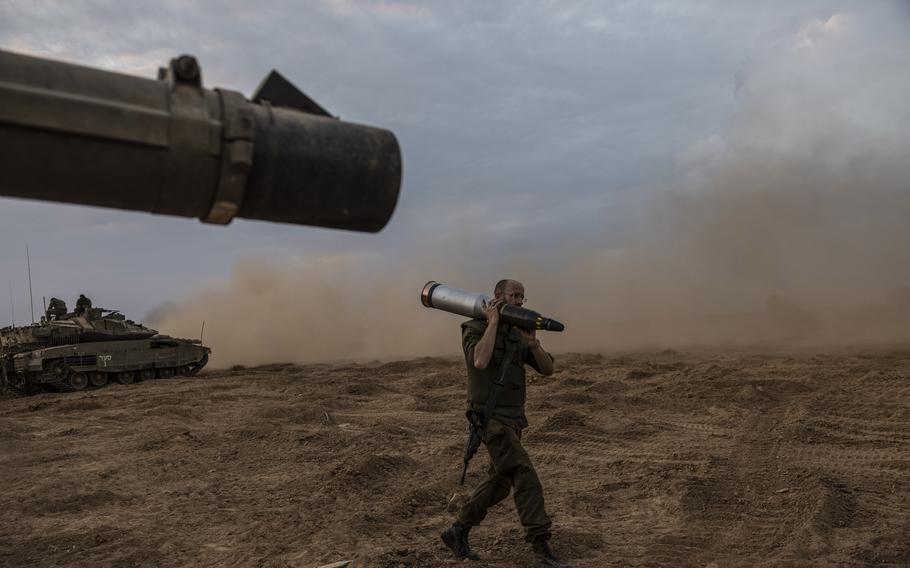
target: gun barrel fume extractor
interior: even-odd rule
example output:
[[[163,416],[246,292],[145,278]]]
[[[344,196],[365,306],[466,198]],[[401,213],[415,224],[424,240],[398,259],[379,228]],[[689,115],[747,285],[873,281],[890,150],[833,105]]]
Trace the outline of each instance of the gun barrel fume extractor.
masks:
[[[249,100],[235,90],[203,88],[201,70],[195,58],[185,55],[176,58],[152,80],[8,52],[0,50],[0,195],[199,218],[209,223],[227,224],[235,217],[371,232],[384,228],[397,204],[401,179],[401,156],[396,137],[388,130],[337,120],[274,70]]]

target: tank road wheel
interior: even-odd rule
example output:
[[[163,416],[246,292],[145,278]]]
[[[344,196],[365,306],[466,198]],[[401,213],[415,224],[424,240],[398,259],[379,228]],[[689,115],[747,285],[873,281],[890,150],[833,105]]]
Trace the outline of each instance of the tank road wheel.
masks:
[[[68,375],[66,382],[67,386],[74,390],[83,390],[89,385],[89,378],[87,374],[83,372],[73,372]]]
[[[181,376],[188,376],[192,375],[193,365],[184,365],[177,368],[177,374]]]
[[[108,378],[105,373],[96,371],[89,374],[89,381],[91,386],[95,388],[99,388],[105,386],[108,382]]]
[[[165,378],[170,378],[174,376],[174,368],[157,368],[157,374],[158,378],[167,379]]]
[[[155,369],[147,368],[149,369],[143,369],[138,372],[138,377],[140,381],[149,380],[155,378]]]
[[[120,372],[116,374],[116,381],[119,383],[124,385],[133,383],[134,379],[134,373],[131,371],[123,371],[125,372]]]
[[[69,372],[63,360],[56,360],[49,368],[49,370],[54,376],[58,381],[65,381],[69,373]]]

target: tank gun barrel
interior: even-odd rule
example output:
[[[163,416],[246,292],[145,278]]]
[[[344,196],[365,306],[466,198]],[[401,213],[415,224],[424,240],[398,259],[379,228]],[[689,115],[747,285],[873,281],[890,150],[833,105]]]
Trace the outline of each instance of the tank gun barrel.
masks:
[[[153,80],[13,53],[0,51],[0,195],[199,218],[208,223],[227,224],[235,217],[370,232],[380,231],[390,219],[398,199],[401,177],[401,158],[397,139],[389,130],[337,120],[274,70],[249,100],[234,90],[203,88],[200,68],[195,58],[185,55],[176,58]]]

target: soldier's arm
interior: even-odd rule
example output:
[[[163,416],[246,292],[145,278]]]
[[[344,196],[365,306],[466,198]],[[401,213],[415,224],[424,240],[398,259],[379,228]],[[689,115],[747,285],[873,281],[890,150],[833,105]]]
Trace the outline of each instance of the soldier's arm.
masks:
[[[534,363],[533,367],[544,376],[549,376],[553,374],[555,370],[554,363],[552,356],[543,349],[538,339],[533,339],[529,346],[529,351]]]
[[[551,376],[554,372],[554,364],[553,357],[542,348],[540,341],[536,337],[536,330],[518,330],[524,342],[526,342],[528,349],[528,354],[525,358],[525,362],[531,366],[541,374],[545,376]]]
[[[495,344],[496,330],[496,326],[488,324],[481,339],[474,348],[473,362],[476,369],[485,369],[489,364]]]
[[[475,368],[480,369],[485,369],[489,364],[494,349],[496,336],[499,320],[499,308],[503,302],[500,298],[495,298],[490,303],[485,305],[484,310],[487,320],[487,326],[481,339],[474,348],[473,361]]]

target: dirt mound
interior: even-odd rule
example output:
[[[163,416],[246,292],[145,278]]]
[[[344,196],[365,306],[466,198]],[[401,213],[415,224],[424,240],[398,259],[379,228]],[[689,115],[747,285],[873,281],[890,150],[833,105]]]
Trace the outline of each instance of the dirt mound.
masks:
[[[580,428],[586,426],[586,418],[581,414],[572,410],[566,410],[555,413],[547,418],[541,430],[545,432],[556,432],[568,429],[570,430]]]
[[[335,480],[341,487],[371,489],[376,489],[380,483],[395,475],[415,467],[417,463],[406,455],[369,455],[359,459],[353,465],[343,465],[332,474]]]
[[[465,487],[457,486],[466,436],[463,360],[425,358],[412,361],[238,367],[192,379],[154,381],[96,391],[0,400],[0,566],[216,566],[313,567],[349,559],[351,567],[444,567],[453,563],[437,536],[486,472],[484,451],[472,462]],[[910,351],[832,353],[687,352],[673,351],[617,355],[571,354],[558,357],[554,377],[529,376],[529,421],[524,439],[547,492],[547,506],[555,522],[554,547],[577,566],[857,566],[910,565]],[[525,567],[530,557],[510,498],[506,500],[470,535],[486,566]]]

